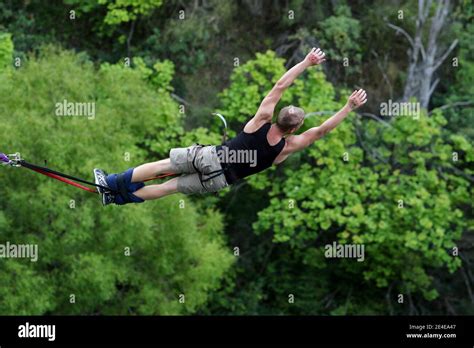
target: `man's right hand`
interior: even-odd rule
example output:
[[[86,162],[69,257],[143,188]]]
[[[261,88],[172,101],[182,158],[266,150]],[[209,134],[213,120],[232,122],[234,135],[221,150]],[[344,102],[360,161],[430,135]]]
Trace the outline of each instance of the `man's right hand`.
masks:
[[[319,48],[313,48],[307,55],[304,60],[305,63],[309,66],[317,65],[322,63],[326,60],[325,57],[325,53]]]

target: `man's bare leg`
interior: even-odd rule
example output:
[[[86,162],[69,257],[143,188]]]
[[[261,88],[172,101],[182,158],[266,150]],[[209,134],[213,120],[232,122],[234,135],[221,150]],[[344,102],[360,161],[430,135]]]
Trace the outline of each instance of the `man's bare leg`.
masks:
[[[157,176],[158,175],[166,173],[174,173],[172,169],[170,159],[170,158],[158,161],[144,164],[139,166],[134,169],[132,178],[131,182],[135,183],[136,182],[142,182],[146,180]],[[160,186],[158,185],[152,185],[155,186]]]
[[[165,173],[180,174],[172,169],[170,158],[158,161],[144,164],[136,168],[131,168],[124,172],[119,174],[114,174],[106,175],[101,169],[94,169],[94,175],[96,179],[96,183],[110,188],[112,192],[106,192],[102,193],[102,199],[103,205],[107,205],[113,203],[120,205],[131,203],[140,203],[146,200],[156,199],[177,192],[177,177],[159,185],[144,186],[143,182]],[[127,193],[122,193],[124,189]]]
[[[170,194],[177,193],[177,184],[178,178],[174,178],[169,180],[164,183],[156,185],[152,185],[146,186],[135,192],[134,191],[134,195],[144,200],[151,200],[161,198]],[[135,177],[135,172],[133,176]]]

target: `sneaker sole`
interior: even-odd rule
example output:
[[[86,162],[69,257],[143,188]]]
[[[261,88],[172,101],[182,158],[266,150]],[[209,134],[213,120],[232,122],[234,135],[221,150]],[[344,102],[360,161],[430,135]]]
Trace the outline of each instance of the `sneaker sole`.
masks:
[[[100,182],[99,178],[100,172],[103,172],[99,169],[95,168],[94,171],[95,184],[97,185],[101,185]],[[105,192],[101,187],[97,187],[96,185],[96,190],[97,190],[99,194],[103,194]]]

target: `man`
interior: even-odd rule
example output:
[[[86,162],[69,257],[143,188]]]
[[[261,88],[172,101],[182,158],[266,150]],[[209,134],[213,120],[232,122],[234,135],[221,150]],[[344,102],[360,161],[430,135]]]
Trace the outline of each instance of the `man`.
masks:
[[[221,146],[209,146],[195,145],[185,148],[171,149],[169,158],[155,162],[147,163],[119,174],[108,175],[100,169],[94,170],[96,184],[110,188],[110,192],[99,188],[104,206],[113,203],[117,204],[138,203],[159,198],[178,192],[187,194],[215,192],[244,178],[262,171],[273,165],[281,164],[288,156],[309,146],[336,127],[350,112],[366,102],[366,92],[362,89],[354,91],[343,108],[318,127],[314,127],[299,135],[292,135],[300,128],[304,121],[305,113],[301,108],[293,106],[284,107],[280,112],[275,123],[271,123],[275,108],[283,93],[304,70],[312,66],[325,62],[325,54],[319,49],[313,48],[307,55],[304,60],[290,69],[282,76],[263,100],[255,116],[249,121],[238,135]],[[164,173],[182,174],[161,184],[145,186],[143,181]]]

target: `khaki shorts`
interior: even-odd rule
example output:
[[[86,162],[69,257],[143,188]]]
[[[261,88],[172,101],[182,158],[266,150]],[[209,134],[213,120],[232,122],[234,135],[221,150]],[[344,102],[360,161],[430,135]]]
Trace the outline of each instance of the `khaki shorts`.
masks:
[[[178,177],[177,188],[179,192],[186,194],[193,194],[197,193],[201,194],[209,192],[215,192],[229,186],[224,175],[225,174],[211,173],[222,169],[216,150],[216,146],[211,146],[193,145],[186,148],[175,148],[170,150],[170,159],[173,171],[177,173],[187,174]],[[195,167],[202,173],[202,178],[203,182],[201,184],[200,176],[193,165],[193,158]]]

